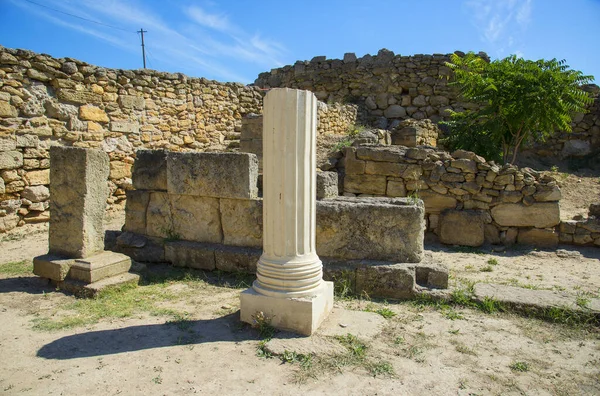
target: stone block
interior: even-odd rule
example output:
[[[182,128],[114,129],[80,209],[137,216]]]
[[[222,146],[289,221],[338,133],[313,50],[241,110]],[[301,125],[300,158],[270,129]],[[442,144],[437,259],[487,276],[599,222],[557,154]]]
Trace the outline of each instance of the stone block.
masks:
[[[144,190],[152,190],[167,191],[167,150],[138,150],[136,153],[136,160],[133,167],[132,174],[132,180],[134,188]]]
[[[279,329],[290,331],[305,335],[310,335],[315,332],[318,327],[327,316],[333,307],[333,291],[334,287],[332,282],[323,282],[322,288],[318,290],[314,297],[296,298],[283,298],[271,297],[260,294],[250,288],[241,293],[240,298],[240,320],[246,323],[255,324],[253,316],[260,312],[267,316],[271,321],[271,325]]]
[[[15,107],[11,105],[7,102],[0,102],[0,118],[11,118],[16,117],[18,116],[18,112]]]
[[[530,229],[520,229],[519,231],[517,240],[518,244],[527,245],[531,245],[535,246],[540,247],[552,248],[557,246],[559,241],[559,236],[554,229],[544,229],[532,228]]]
[[[0,153],[0,170],[14,169],[19,168],[23,166],[23,154],[18,151],[4,151]]]
[[[540,202],[546,202],[559,201],[562,196],[559,186],[538,186],[537,191],[533,195],[535,201]]]
[[[16,138],[16,147],[23,148],[33,148],[38,147],[39,143],[39,137],[36,135],[31,135],[27,134],[25,135],[17,135]]]
[[[600,203],[591,203],[589,207],[589,216],[594,216],[600,218]]]
[[[0,233],[3,233],[11,230],[15,228],[18,224],[20,220],[20,218],[16,213],[13,213],[9,214],[5,215],[7,216],[0,217]]]
[[[154,238],[129,232],[122,232],[116,239],[116,244],[111,247],[104,247],[108,250],[111,250],[125,254],[137,262],[151,262],[156,263],[165,262],[165,255],[164,248],[165,240],[162,238]]]
[[[542,203],[536,203],[530,206],[526,206],[522,204],[504,203],[497,205],[491,209],[491,214],[495,222],[500,226],[517,227],[526,227],[547,228],[557,226],[560,222],[560,212],[558,202],[546,202]]]
[[[357,148],[356,149],[356,155],[357,159],[369,161],[388,162],[393,162],[395,163],[402,162],[405,156],[405,149],[398,147],[370,147],[362,146]]]
[[[562,220],[560,224],[559,229],[561,234],[565,233],[568,234],[574,234],[576,230],[578,221],[574,220]]]
[[[86,91],[82,91],[70,89],[59,89],[57,92],[57,98],[62,101],[85,105],[90,103],[97,104],[102,103],[102,95],[91,92]]]
[[[42,202],[47,200],[50,196],[50,191],[47,186],[39,185],[34,186],[28,186],[23,189],[21,193],[21,197],[35,203],[36,202]]]
[[[215,263],[218,270],[235,273],[238,272],[255,273],[257,268],[257,263],[262,253],[262,249],[243,247],[219,245],[215,250]]]
[[[329,258],[384,260],[396,262],[420,262],[423,254],[424,220],[424,211],[422,206],[413,204],[409,200],[401,198],[350,198],[340,197],[335,200],[317,201],[316,237],[317,254]]]
[[[171,212],[171,205],[169,195],[165,192],[151,192],[146,212],[146,230],[145,234],[152,237],[175,239],[179,237],[174,230],[173,216]]]
[[[442,211],[446,209],[452,209],[456,208],[457,203],[457,199],[451,196],[441,194],[425,190],[427,191],[420,191],[417,196],[422,200],[425,206],[425,212],[428,214],[438,214]]]
[[[416,264],[415,271],[415,280],[418,285],[430,288],[447,289],[448,287],[449,272],[447,267],[441,264],[421,262],[421,263]]]
[[[16,140],[13,138],[10,137],[6,138],[0,138],[0,152],[9,151],[14,151],[17,147]]]
[[[49,253],[74,258],[83,258],[91,256],[104,249],[104,235],[103,222],[107,199],[109,192],[107,182],[109,171],[109,162],[108,155],[102,151],[68,147],[52,146],[50,150],[50,159],[51,163],[50,174],[50,194],[51,198],[50,213],[51,220],[49,228]]]
[[[440,215],[438,229],[438,234],[441,242],[445,244],[456,245],[471,246],[475,247],[483,245],[484,241],[484,219],[483,215],[480,211],[460,210],[443,210]]]
[[[119,132],[127,134],[130,133],[139,133],[139,129],[140,127],[139,123],[135,122],[116,121],[112,121],[110,124],[110,131],[115,132]]]
[[[257,198],[258,192],[257,184],[258,170],[258,160],[254,154],[242,153],[179,153],[169,152],[167,158],[167,181],[169,194],[191,195],[221,198],[252,199]]]
[[[316,172],[316,183],[317,199],[325,199],[334,198],[338,196],[338,172],[326,172]]]
[[[493,244],[500,244],[501,242],[500,236],[500,232],[498,228],[492,224],[485,224],[484,227],[484,239],[486,243]]]
[[[146,215],[150,198],[150,194],[148,191],[138,190],[128,190],[126,193],[125,222],[123,229],[125,231],[141,234],[146,234]]]
[[[28,172],[26,176],[31,186],[46,185],[50,184],[50,169],[45,169],[41,170],[37,170]]]
[[[145,106],[145,100],[143,97],[127,95],[119,95],[118,101],[119,105],[123,108],[129,109],[144,110]]]
[[[223,239],[223,234],[220,216],[219,200],[216,198],[185,195],[173,195],[169,194],[173,227],[173,235],[170,237],[190,241],[216,243],[222,243]]]
[[[356,269],[356,293],[361,295],[365,294],[371,297],[398,299],[408,299],[414,297],[415,283],[415,268],[414,264],[395,264],[371,262],[366,262]]]
[[[108,122],[109,120],[108,116],[105,111],[96,106],[90,105],[84,105],[79,108],[79,118],[82,120],[87,121],[104,122]]]
[[[92,283],[124,273],[128,272],[131,266],[131,259],[127,256],[123,254],[109,251],[105,251],[86,258],[75,259],[69,270],[68,278],[81,281],[87,283]]]
[[[111,161],[110,164],[110,176],[109,174],[110,179],[115,180],[127,178],[131,178],[132,173],[131,171],[132,165],[128,163],[121,161]]]
[[[38,276],[56,281],[63,281],[67,276],[71,267],[75,260],[73,259],[65,259],[61,257],[53,255],[44,255],[33,258],[33,273]]]
[[[222,223],[223,237],[223,243],[226,245],[262,247],[263,203],[262,199],[250,200],[242,200],[221,198],[219,203],[220,207],[220,218]]]
[[[344,192],[347,192],[361,194],[370,194],[385,195],[387,186],[387,176],[375,175],[346,174],[344,178]]]
[[[390,180],[387,182],[387,186],[386,195],[392,197],[406,197],[407,195],[407,190],[405,184],[401,181]]]
[[[175,266],[182,267],[186,267],[205,270],[213,270],[216,268],[214,251],[216,247],[205,244],[188,241],[169,241],[165,243],[165,260],[171,263]]]
[[[399,163],[385,162],[381,162],[367,161],[365,168],[365,173],[371,175],[382,175],[400,177],[404,171],[406,169],[407,165]]]

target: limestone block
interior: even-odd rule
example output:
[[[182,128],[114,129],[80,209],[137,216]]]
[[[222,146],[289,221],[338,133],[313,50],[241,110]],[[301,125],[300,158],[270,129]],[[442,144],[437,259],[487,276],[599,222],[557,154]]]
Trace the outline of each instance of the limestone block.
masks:
[[[125,231],[141,234],[146,234],[146,213],[150,199],[150,193],[142,190],[128,190],[126,193],[125,222],[123,229]]]
[[[23,154],[18,151],[4,151],[0,153],[0,170],[5,169],[15,169],[23,166]]]
[[[443,210],[440,215],[438,228],[439,232],[440,242],[445,244],[456,245],[471,246],[475,247],[483,245],[484,241],[484,222],[482,213],[480,211],[460,210]]]
[[[592,150],[591,143],[590,141],[581,140],[577,139],[573,139],[571,140],[567,140],[564,144],[561,154],[562,157],[577,156],[584,156],[590,154]]]
[[[577,245],[585,245],[590,243],[593,242],[593,238],[588,234],[576,234],[574,235],[573,236],[573,243]]]
[[[457,168],[464,172],[469,173],[477,173],[478,171],[477,164],[475,161],[468,159],[458,159],[456,160],[452,160],[451,162],[451,166],[455,168]]]
[[[447,267],[439,263],[427,262],[422,262],[415,265],[415,280],[418,285],[431,288],[446,289],[448,288],[448,284],[449,272]]]
[[[399,147],[370,147],[362,146],[356,148],[356,155],[357,159],[370,161],[387,162],[395,162],[393,163],[401,162],[403,159],[405,154],[405,150]]]
[[[247,200],[229,199],[223,198],[219,200],[220,202],[220,211],[223,233],[223,241],[224,245],[244,246],[262,247],[263,203],[262,199]]]
[[[0,102],[0,117],[3,118],[8,118],[17,117],[18,113],[15,107],[11,105],[7,102]]]
[[[150,190],[158,190],[167,191],[167,150],[138,150],[136,153],[136,160],[133,167],[132,175],[133,185],[135,189]]]
[[[368,262],[356,269],[356,292],[362,294],[364,293],[369,296],[376,296],[379,298],[408,299],[414,296],[415,282],[415,265]]]
[[[87,121],[104,122],[108,122],[109,120],[108,116],[105,111],[96,106],[92,105],[84,105],[79,108],[79,118],[82,120]]]
[[[132,173],[131,171],[132,165],[128,163],[121,161],[110,161],[110,173],[109,175],[110,179],[114,180],[127,178],[131,178]]]
[[[378,175],[369,175],[347,174],[344,178],[344,192],[357,193],[385,195],[387,184],[387,180],[386,176]]]
[[[5,185],[4,178],[3,180],[0,176],[0,194],[5,194]]]
[[[0,217],[0,233],[3,233],[11,230],[15,228],[18,224],[20,220],[20,218],[16,213],[13,213],[9,214],[5,215],[7,216]]]
[[[16,147],[23,148],[38,147],[39,143],[39,137],[36,135],[17,135],[16,138]]]
[[[600,218],[600,203],[591,203],[589,207],[589,216],[594,216]]]
[[[116,246],[105,248],[116,251],[127,255],[137,262],[165,262],[165,257],[164,248],[165,240],[162,238],[154,238],[128,232],[124,232],[116,239]]]
[[[492,224],[485,224],[484,227],[484,238],[486,243],[495,244],[500,244],[501,242],[500,236],[500,232],[497,227]]]
[[[262,253],[262,249],[234,246],[218,245],[215,251],[215,263],[218,270],[235,273],[238,272],[255,273],[257,268],[257,263]]]
[[[334,198],[338,196],[338,172],[333,172],[326,171],[322,172],[316,172],[316,181],[317,199],[325,199]]]
[[[223,234],[220,217],[219,200],[215,198],[197,196],[169,194],[174,233],[173,237],[180,239],[191,241],[215,243],[223,243]]]
[[[387,118],[402,118],[406,116],[406,109],[403,107],[399,105],[395,104],[388,107],[384,112],[384,116]]]
[[[130,109],[143,110],[145,107],[145,100],[143,97],[127,95],[120,95],[118,99],[119,105],[123,108]]]
[[[112,121],[111,123],[110,121],[110,131],[116,132],[120,132],[128,134],[129,133],[139,133],[139,129],[140,127],[139,123],[135,122],[116,121]]]
[[[73,259],[65,259],[58,256],[48,255],[44,255],[33,258],[33,273],[38,276],[56,281],[63,281],[67,276],[71,266],[75,260]]]
[[[543,203],[536,203],[530,206],[526,206],[522,204],[504,203],[497,205],[490,210],[494,221],[500,226],[521,227],[527,227],[546,228],[553,227],[559,224],[560,220],[559,202],[545,202]]]
[[[431,213],[436,214],[440,212],[445,209],[454,209],[456,206],[458,201],[453,196],[439,194],[432,191],[425,190],[418,193],[418,197],[424,202],[425,208],[425,212],[429,214]]]
[[[123,254],[110,251],[103,251],[86,258],[75,259],[69,270],[68,275],[68,279],[78,280],[87,283],[92,283],[128,272],[131,267],[131,259],[127,256]]]
[[[86,91],[82,91],[70,89],[59,89],[57,92],[57,97],[59,100],[83,105],[91,103],[96,104],[102,103],[102,95],[91,92]]]
[[[51,198],[50,215],[52,220],[49,227],[49,253],[75,258],[85,258],[103,250],[104,246],[104,232],[103,223],[106,201],[109,192],[107,182],[109,170],[109,162],[108,155],[102,151],[58,146],[52,146],[50,150],[51,167],[50,172],[50,194]]]
[[[561,234],[565,233],[568,234],[574,234],[576,230],[578,221],[574,220],[562,220],[560,224],[559,229]]]
[[[258,192],[257,184],[258,170],[258,160],[254,154],[244,153],[181,153],[169,152],[167,159],[167,178],[168,190],[170,194],[190,195],[223,198],[252,199],[257,198]]]
[[[406,197],[407,193],[407,189],[405,185],[402,181],[398,181],[390,180],[387,182],[387,186],[386,195],[392,197]]]
[[[383,175],[400,177],[402,173],[406,170],[407,165],[398,163],[386,162],[382,162],[366,161],[365,173],[371,175]]]
[[[21,197],[28,200],[32,202],[41,202],[47,200],[50,196],[50,190],[46,187],[42,185],[37,185],[35,186],[31,186],[25,187],[21,193]]]
[[[208,246],[205,244],[186,241],[169,241],[165,243],[165,260],[178,267],[184,267],[207,270],[213,270],[216,268],[215,261],[214,247]]]
[[[358,259],[385,260],[397,262],[420,262],[423,254],[424,220],[424,211],[422,206],[411,204],[409,200],[401,198],[350,198],[340,197],[335,200],[317,201],[317,217],[316,236],[317,252],[320,256],[345,259]]]
[[[531,245],[539,247],[547,247],[549,248],[557,246],[559,241],[559,236],[554,229],[544,229],[533,228],[529,229],[520,229],[518,234],[517,243],[525,245]]]
[[[539,185],[537,189],[533,196],[536,202],[544,202],[559,201],[562,195],[559,186],[543,186]]]
[[[176,239],[178,237],[175,233],[170,201],[169,196],[166,192],[152,192],[151,191],[146,213],[146,235],[153,237]]]
[[[7,138],[0,138],[0,152],[7,151],[12,151],[16,149],[17,148],[16,141],[15,139],[9,137]]]

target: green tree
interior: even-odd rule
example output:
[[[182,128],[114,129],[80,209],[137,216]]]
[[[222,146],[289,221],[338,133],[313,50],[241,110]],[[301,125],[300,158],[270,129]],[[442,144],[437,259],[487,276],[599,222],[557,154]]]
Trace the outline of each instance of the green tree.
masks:
[[[451,112],[449,121],[445,123],[451,129],[445,144],[453,148],[469,149],[494,159],[503,159],[504,163],[515,163],[520,146],[532,141],[542,141],[557,130],[570,131],[572,116],[578,112],[586,112],[586,106],[594,100],[580,86],[591,82],[593,77],[584,75],[579,71],[571,70],[564,60],[526,60],[513,55],[490,63],[471,52],[462,57],[456,54],[451,55],[450,62],[445,63],[454,71],[454,78],[450,84],[458,87],[461,97],[469,102],[479,105],[479,109],[460,112]]]

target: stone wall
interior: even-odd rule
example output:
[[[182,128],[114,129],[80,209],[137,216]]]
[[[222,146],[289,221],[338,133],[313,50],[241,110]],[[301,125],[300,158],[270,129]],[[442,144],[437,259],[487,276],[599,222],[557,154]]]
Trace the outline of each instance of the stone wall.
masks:
[[[134,151],[138,148],[163,148],[174,151],[225,151],[237,146],[243,115],[261,112],[263,94],[257,87],[248,87],[238,83],[221,83],[200,78],[189,78],[184,75],[145,70],[119,70],[102,68],[68,58],[57,59],[46,55],[0,47],[0,232],[28,222],[48,221],[49,148],[54,145],[101,148],[110,155],[110,204],[125,200],[125,191],[131,187],[131,168],[135,159]]]
[[[460,150],[451,154],[431,148],[409,148],[398,146],[362,146],[346,148],[344,160],[338,163],[344,173],[343,190],[345,196],[414,197],[424,200],[427,222],[427,229],[437,234],[443,243],[473,246],[479,246],[485,242],[493,244],[511,244],[516,242],[541,246],[557,245],[560,231],[555,228],[560,222],[559,201],[562,195],[555,180],[528,168],[520,169],[512,165],[499,166],[473,153]]]
[[[457,91],[447,84],[452,71],[444,65],[449,59],[449,54],[418,55],[406,56],[396,55],[387,49],[381,49],[376,56],[368,55],[358,58],[352,53],[345,54],[343,59],[327,59],[323,56],[314,57],[311,61],[298,61],[293,65],[284,66],[259,75],[255,82],[257,86],[264,88],[285,87],[306,89],[314,92],[318,99],[330,102],[351,102],[356,104],[367,113],[367,122],[374,127],[384,129],[394,129],[404,119],[430,119],[436,123],[446,117],[445,109],[459,111],[476,107],[473,103],[465,103],[458,98]],[[590,107],[590,113],[575,115],[572,135],[560,131],[546,143],[535,145],[531,151],[536,155],[547,157],[583,156],[600,150],[600,104],[597,84],[582,87],[595,95],[595,101]],[[488,58],[485,53],[480,53],[481,57]]]
[[[137,261],[150,262],[167,262],[173,265],[208,270],[216,269],[231,272],[254,272],[262,250],[262,200],[257,195],[258,160],[255,155],[242,153],[176,153],[164,151],[140,151],[133,170],[133,184],[136,189],[127,191],[126,220],[123,230],[109,245],[111,249],[127,254]],[[422,204],[405,198],[357,198],[335,197],[331,199],[317,201],[316,222],[316,250],[325,264],[324,271],[329,280],[342,275],[352,277],[351,285],[374,296],[390,298],[403,298],[412,296],[417,282],[427,287],[447,287],[447,270],[430,263],[423,263],[424,208]]]

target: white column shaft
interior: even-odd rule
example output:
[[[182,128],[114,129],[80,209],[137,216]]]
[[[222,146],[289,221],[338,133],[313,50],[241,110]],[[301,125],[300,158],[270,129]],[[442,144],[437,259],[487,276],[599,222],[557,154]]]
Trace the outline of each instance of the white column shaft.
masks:
[[[316,253],[315,246],[316,202],[316,135],[317,99],[311,92],[291,89],[273,89],[264,98],[263,119],[263,253],[257,267],[257,280],[254,285],[254,289],[261,294],[285,297],[294,296],[305,296],[313,294],[322,285],[322,264]]]

